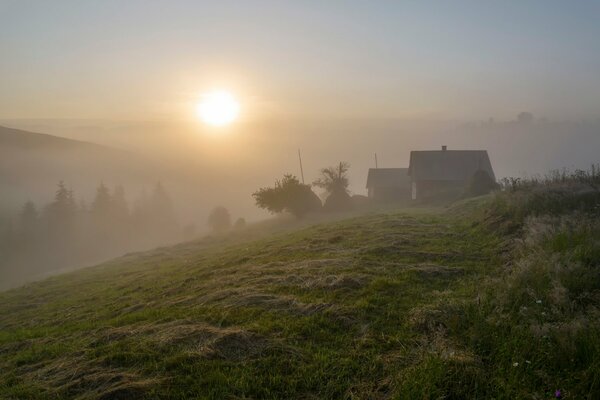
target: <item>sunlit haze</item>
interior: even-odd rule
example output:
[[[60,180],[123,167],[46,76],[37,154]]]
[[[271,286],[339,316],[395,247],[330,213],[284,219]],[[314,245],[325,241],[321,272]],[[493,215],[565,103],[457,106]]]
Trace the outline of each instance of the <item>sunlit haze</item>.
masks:
[[[231,93],[221,90],[215,91],[203,95],[201,100],[197,105],[197,113],[203,122],[215,126],[222,126],[230,124],[237,118],[240,111],[240,106],[238,102]]]
[[[126,166],[101,157],[91,164],[81,152],[53,154],[57,148],[9,152],[2,158],[8,171],[1,205],[6,221],[28,199],[43,207],[61,179],[86,203],[94,197],[98,183],[127,186],[132,203],[160,179],[171,192],[177,217],[206,230],[205,218],[217,203],[250,221],[270,216],[255,205],[251,193],[288,173],[303,177],[308,184],[318,178],[320,169],[340,161],[349,162],[349,191],[364,196],[368,169],[375,166],[375,153],[380,167],[408,167],[412,150],[449,149],[487,149],[497,177],[530,176],[561,168],[586,168],[596,160],[600,141],[600,42],[599,5],[595,2],[566,3],[561,1],[484,3],[461,0],[454,2],[283,2],[271,0],[249,1],[73,1],[33,2],[0,0],[0,125],[103,145],[129,154]],[[18,165],[22,165],[17,176],[11,175]],[[300,171],[298,149],[304,166]],[[532,116],[520,120],[519,113]]]

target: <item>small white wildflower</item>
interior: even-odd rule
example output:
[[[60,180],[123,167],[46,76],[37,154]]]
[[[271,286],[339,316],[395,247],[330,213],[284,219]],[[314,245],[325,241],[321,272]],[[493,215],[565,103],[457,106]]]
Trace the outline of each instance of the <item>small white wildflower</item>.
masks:
[[[536,300],[537,305],[538,304],[542,304],[542,300],[538,300],[540,299]]]
[[[513,367],[518,367],[519,365],[519,363],[518,362],[514,362],[513,365]]]
[[[544,312],[542,312],[541,315],[544,316],[547,314]]]
[[[524,361],[528,364],[531,364],[531,361],[529,360]]]

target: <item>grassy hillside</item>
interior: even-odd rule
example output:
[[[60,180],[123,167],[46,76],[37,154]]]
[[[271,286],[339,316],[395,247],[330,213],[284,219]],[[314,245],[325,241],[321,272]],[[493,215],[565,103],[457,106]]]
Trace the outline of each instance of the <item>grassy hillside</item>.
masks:
[[[316,225],[255,240],[189,243],[117,259],[109,263],[0,294],[0,398],[78,398],[82,399],[159,398],[309,398],[385,399],[390,398],[553,398],[557,389],[563,398],[598,398],[600,373],[597,307],[597,273],[589,266],[598,261],[594,239],[598,223],[572,235],[580,238],[580,252],[590,263],[569,264],[574,275],[558,268],[562,257],[571,257],[570,237],[553,221],[545,221],[554,229],[511,223],[509,216],[493,209],[507,210],[506,202],[488,198],[463,203],[444,211],[396,210]],[[574,289],[589,296],[571,302]],[[553,271],[543,270],[550,258]]]

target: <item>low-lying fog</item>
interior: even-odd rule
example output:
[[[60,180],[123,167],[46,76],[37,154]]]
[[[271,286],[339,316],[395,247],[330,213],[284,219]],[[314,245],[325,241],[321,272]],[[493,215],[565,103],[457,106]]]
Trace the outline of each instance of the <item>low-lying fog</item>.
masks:
[[[231,127],[206,129],[196,124],[178,124],[162,122],[118,122],[71,120],[0,120],[0,125],[101,144],[110,148],[87,149],[52,146],[11,146],[4,144],[0,148],[0,229],[4,251],[15,246],[7,241],[43,240],[16,236],[26,201],[30,201],[38,220],[44,220],[47,226],[38,229],[36,235],[54,238],[40,246],[23,249],[17,257],[5,257],[0,263],[0,288],[12,286],[49,271],[91,264],[130,251],[193,238],[207,233],[207,215],[217,205],[226,206],[234,220],[240,217],[252,222],[269,216],[255,206],[251,194],[258,188],[271,185],[286,172],[300,176],[297,149],[301,150],[305,181],[309,183],[316,179],[319,169],[343,161],[350,162],[350,191],[355,194],[366,194],[365,185],[368,168],[374,167],[374,153],[378,155],[379,167],[407,167],[411,150],[439,149],[442,144],[451,149],[487,149],[497,177],[543,174],[555,168],[583,169],[599,161],[597,151],[600,147],[600,121],[574,122],[551,122],[535,119],[531,121],[486,121],[469,123],[451,122],[374,120],[314,121],[287,121],[256,124],[241,122]],[[70,233],[63,232],[63,240],[55,238],[66,227],[49,226],[58,183],[62,180],[77,209],[86,211]],[[113,219],[110,224],[98,215],[97,190],[102,182],[111,197],[118,191],[124,200],[128,222]],[[167,200],[155,198],[157,182],[162,184]],[[76,245],[73,240],[85,241]]]

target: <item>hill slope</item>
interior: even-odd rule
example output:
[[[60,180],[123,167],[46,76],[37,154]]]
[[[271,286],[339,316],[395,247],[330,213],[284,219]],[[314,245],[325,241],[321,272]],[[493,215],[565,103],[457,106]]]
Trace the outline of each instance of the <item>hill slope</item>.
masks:
[[[555,389],[583,381],[574,366],[560,383],[553,371],[545,371],[547,348],[534,349],[536,341],[522,340],[522,332],[503,316],[493,296],[488,296],[488,281],[505,273],[507,237],[480,224],[479,208],[467,203],[452,213],[404,211],[370,215],[319,225],[254,241],[220,244],[206,240],[124,257],[103,265],[54,278],[0,294],[0,398],[16,398],[402,398],[545,397]],[[594,392],[588,386],[570,389],[580,394]]]
[[[0,148],[41,149],[47,150],[52,148],[65,150],[70,149],[82,150],[87,149],[99,151],[103,150],[109,152],[114,150],[107,147],[87,142],[64,138],[47,134],[31,132],[23,130],[0,126]]]
[[[19,209],[25,201],[32,200],[36,202],[42,199],[46,201],[54,192],[58,181],[63,180],[71,187],[77,189],[78,194],[88,197],[102,180],[109,183],[119,182],[123,184],[155,181],[156,169],[154,165],[133,153],[96,144],[0,126],[0,186],[3,196],[0,200],[0,213]]]

